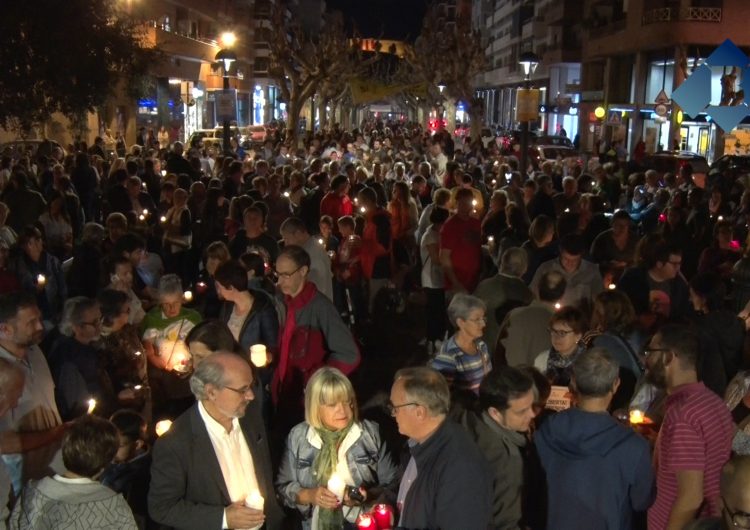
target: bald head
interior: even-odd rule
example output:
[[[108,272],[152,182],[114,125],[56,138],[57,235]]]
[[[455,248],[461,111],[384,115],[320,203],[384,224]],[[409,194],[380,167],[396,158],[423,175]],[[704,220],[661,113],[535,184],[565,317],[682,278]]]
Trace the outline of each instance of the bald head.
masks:
[[[738,455],[729,460],[722,470],[720,486],[720,491],[728,506],[732,512],[743,511],[741,512],[750,513],[750,456],[746,455]]]

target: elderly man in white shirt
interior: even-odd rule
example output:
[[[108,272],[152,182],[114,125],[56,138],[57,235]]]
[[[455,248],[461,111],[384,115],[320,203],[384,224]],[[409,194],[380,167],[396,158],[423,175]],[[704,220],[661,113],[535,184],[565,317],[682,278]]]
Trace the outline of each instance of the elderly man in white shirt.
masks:
[[[232,528],[260,528],[265,522],[265,528],[271,530],[281,527],[283,514],[275,499],[269,450],[260,413],[252,402],[254,398],[253,374],[247,360],[237,354],[220,352],[211,355],[199,364],[190,380],[191,389],[199,402],[175,420],[169,431],[158,440],[153,451],[152,475],[148,501],[150,514],[155,521],[179,530],[218,530]]]

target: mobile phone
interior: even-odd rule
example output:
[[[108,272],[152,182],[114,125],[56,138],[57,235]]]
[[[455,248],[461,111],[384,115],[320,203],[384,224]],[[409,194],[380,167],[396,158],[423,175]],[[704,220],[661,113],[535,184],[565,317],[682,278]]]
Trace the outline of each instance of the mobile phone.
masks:
[[[365,498],[356,486],[347,486],[346,491],[350,500],[361,503],[365,500]]]

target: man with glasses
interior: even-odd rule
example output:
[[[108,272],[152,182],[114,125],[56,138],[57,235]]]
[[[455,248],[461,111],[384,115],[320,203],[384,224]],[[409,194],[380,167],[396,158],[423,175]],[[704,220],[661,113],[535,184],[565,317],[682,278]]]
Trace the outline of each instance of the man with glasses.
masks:
[[[304,249],[310,257],[310,265],[308,275],[308,280],[315,284],[319,292],[326,296],[329,300],[333,301],[333,282],[331,266],[331,261],[323,245],[309,234],[303,221],[295,217],[290,217],[283,222],[280,229],[281,235],[285,245],[295,245]]]
[[[18,494],[27,479],[39,479],[45,476],[65,430],[60,418],[54,396],[54,385],[47,362],[38,345],[43,337],[42,317],[33,295],[15,293],[0,296],[0,357],[11,362],[24,373],[24,382],[22,397],[9,413],[0,418],[0,452],[11,476],[14,492]]]
[[[86,413],[91,399],[96,399],[96,413],[107,417],[117,409],[117,401],[113,393],[112,386],[101,365],[99,352],[92,344],[101,337],[101,313],[97,300],[85,297],[76,297],[67,299],[59,327],[61,335],[55,343],[48,357],[50,368],[55,384],[55,397],[62,419],[68,421]]]
[[[722,399],[698,381],[696,366],[700,350],[698,340],[688,327],[670,324],[660,328],[645,350],[647,380],[667,393],[665,414],[654,452],[657,483],[657,497],[648,514],[648,530],[680,530],[698,516],[717,516],[721,510],[719,498],[719,481],[721,469],[730,457],[734,427],[731,415]]]
[[[190,387],[198,402],[175,420],[169,431],[160,438],[154,446],[148,502],[150,515],[156,522],[180,530],[219,530],[229,528],[258,528],[263,525],[268,530],[280,529],[283,514],[275,499],[271,462],[265,429],[260,415],[246,411],[253,400],[253,374],[247,360],[233,353],[219,352],[208,356],[197,366],[190,380]],[[261,505],[258,495],[265,501]]]
[[[617,285],[618,289],[626,293],[630,299],[638,315],[650,314],[671,320],[678,319],[685,316],[691,305],[689,301],[689,291],[687,283],[680,273],[680,268],[682,264],[682,250],[663,241],[659,241],[653,246],[652,250],[643,254],[645,264],[626,270]]]
[[[397,527],[413,529],[482,529],[490,527],[491,515],[492,480],[487,462],[467,432],[447,417],[450,406],[450,394],[447,382],[440,373],[425,366],[400,369],[396,374],[387,406],[398,425],[399,432],[409,438],[408,443],[411,455],[402,477],[396,504],[401,515]]]

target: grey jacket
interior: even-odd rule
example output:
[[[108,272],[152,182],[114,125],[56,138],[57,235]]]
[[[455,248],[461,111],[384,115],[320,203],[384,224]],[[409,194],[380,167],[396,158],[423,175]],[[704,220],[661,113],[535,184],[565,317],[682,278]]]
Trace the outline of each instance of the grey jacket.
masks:
[[[397,482],[397,468],[387,450],[387,446],[381,438],[378,424],[367,419],[354,424],[342,443],[341,448],[345,451],[349,471],[352,481],[351,486],[364,486],[368,491],[368,505],[386,490],[395,490]],[[318,480],[313,474],[313,464],[321,445],[321,439],[312,427],[304,422],[295,426],[288,436],[285,450],[276,482],[277,491],[283,503],[289,507],[297,509],[308,522],[313,514],[312,506],[296,504],[296,498],[299,491],[304,488],[313,488],[318,486]]]

